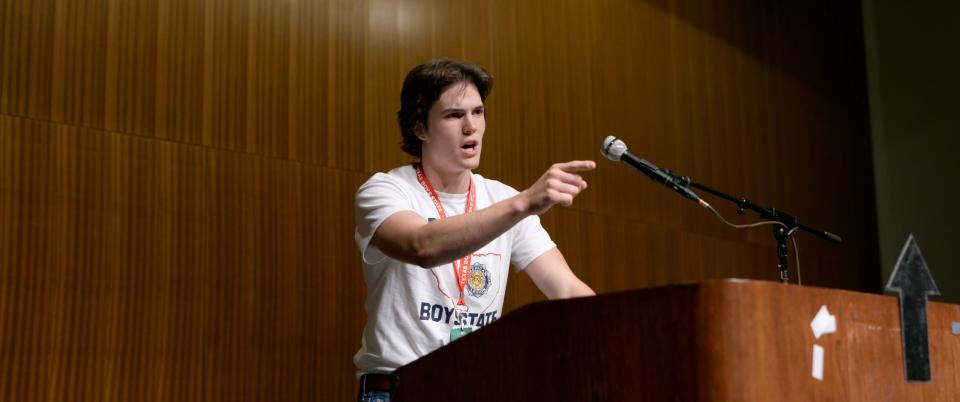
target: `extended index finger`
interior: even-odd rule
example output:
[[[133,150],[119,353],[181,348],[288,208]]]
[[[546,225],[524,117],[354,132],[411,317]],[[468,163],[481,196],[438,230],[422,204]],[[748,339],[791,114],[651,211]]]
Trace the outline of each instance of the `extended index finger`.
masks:
[[[556,166],[565,172],[571,173],[580,171],[591,170],[595,169],[596,165],[595,161],[589,160],[576,160],[558,164]]]

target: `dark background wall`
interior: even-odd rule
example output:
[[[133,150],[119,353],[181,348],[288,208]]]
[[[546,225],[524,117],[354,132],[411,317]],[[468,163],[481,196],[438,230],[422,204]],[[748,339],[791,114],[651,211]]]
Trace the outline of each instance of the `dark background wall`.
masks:
[[[938,300],[960,303],[960,273],[955,255],[960,224],[960,210],[954,205],[960,194],[955,183],[960,182],[960,158],[955,154],[960,148],[960,83],[953,75],[960,70],[960,28],[953,17],[960,13],[960,3],[949,1],[935,1],[912,4],[885,0],[866,0],[864,4],[864,14],[874,162],[883,278],[888,278],[909,234],[914,235],[942,295]]]
[[[554,162],[599,157],[598,144],[608,133],[620,136],[641,156],[718,188],[792,212],[805,222],[844,235],[844,245],[832,245],[805,234],[798,235],[804,285],[877,292],[881,286],[860,6],[846,1],[793,4],[747,0],[717,5],[694,1],[473,1],[384,0],[344,1],[111,0],[80,2],[57,0],[0,0],[0,373],[0,399],[24,401],[347,400],[355,394],[351,357],[359,345],[365,290],[353,237],[353,192],[370,174],[410,161],[399,150],[395,114],[401,79],[412,66],[432,57],[449,56],[479,61],[495,76],[481,173],[522,189]],[[775,253],[769,228],[737,231],[719,224],[709,213],[622,166],[605,160],[589,175],[590,187],[572,208],[555,208],[542,219],[578,274],[600,292],[727,277],[776,280]],[[517,276],[506,295],[509,309],[542,298],[526,277]],[[724,201],[709,199],[728,217],[744,223]]]

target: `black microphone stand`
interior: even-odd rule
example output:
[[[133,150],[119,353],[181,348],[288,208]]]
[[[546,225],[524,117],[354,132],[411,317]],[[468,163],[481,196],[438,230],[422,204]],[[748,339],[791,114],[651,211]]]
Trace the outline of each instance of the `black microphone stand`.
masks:
[[[763,208],[742,197],[735,197],[694,181],[688,177],[677,175],[666,169],[660,169],[674,179],[675,183],[685,187],[690,186],[707,192],[716,196],[730,201],[737,205],[737,214],[742,215],[748,209],[757,212],[761,218],[781,223],[783,226],[778,225],[773,227],[773,235],[777,244],[778,266],[781,281],[786,284],[790,280],[787,268],[787,239],[795,233],[798,229],[806,231],[833,243],[839,244],[843,241],[840,236],[823,230],[799,223],[796,217],[774,208]]]

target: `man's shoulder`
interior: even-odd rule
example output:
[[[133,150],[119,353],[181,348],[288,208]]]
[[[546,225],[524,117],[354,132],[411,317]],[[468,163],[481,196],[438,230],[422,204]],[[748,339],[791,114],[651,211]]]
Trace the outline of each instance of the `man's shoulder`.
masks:
[[[360,187],[361,189],[375,185],[382,184],[388,184],[398,186],[408,186],[412,179],[415,183],[415,171],[411,165],[404,165],[385,172],[378,172],[374,174]]]
[[[508,198],[518,193],[518,191],[512,187],[495,179],[486,178],[479,174],[473,174],[476,183],[481,183],[488,192],[496,198]]]

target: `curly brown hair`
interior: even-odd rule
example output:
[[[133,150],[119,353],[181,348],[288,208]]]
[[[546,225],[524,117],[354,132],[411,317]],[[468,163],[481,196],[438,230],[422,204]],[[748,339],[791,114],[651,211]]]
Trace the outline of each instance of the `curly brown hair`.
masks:
[[[478,64],[445,58],[428,61],[411,69],[405,78],[401,92],[401,107],[397,114],[402,137],[401,147],[403,151],[417,158],[421,157],[422,140],[416,135],[418,129],[426,129],[429,111],[432,105],[447,87],[454,84],[466,82],[474,83],[483,102],[492,88],[493,80],[489,73]]]

